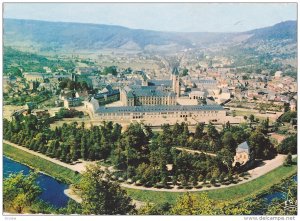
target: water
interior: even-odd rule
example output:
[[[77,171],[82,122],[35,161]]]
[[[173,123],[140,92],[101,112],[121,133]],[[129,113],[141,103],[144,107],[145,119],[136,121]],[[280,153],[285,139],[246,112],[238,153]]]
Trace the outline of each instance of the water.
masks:
[[[275,191],[275,192],[270,193],[263,196],[263,198],[268,202],[266,203],[270,204],[272,200],[276,198],[279,199],[284,199],[286,198],[286,194],[282,192]],[[292,180],[296,181],[297,183],[297,176],[296,174],[293,178],[292,176]]]
[[[60,208],[66,206],[69,199],[64,193],[64,190],[68,188],[68,185],[61,182],[49,176],[39,173],[37,180],[38,185],[39,185],[42,190],[42,192],[39,198],[48,203],[58,208]],[[12,160],[5,157],[3,157],[3,177],[6,178],[10,175],[9,174],[21,172],[22,171],[24,175],[30,174],[28,173],[32,170],[30,168],[22,164]]]

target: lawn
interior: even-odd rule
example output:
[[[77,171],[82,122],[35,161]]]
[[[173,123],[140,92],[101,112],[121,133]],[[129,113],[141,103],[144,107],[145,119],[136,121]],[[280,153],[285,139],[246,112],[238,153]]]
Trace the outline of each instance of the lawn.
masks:
[[[205,191],[211,199],[219,201],[224,201],[231,200],[236,202],[246,198],[253,197],[267,190],[272,186],[281,182],[282,179],[286,178],[291,176],[297,172],[297,165],[287,167],[281,166],[270,172],[252,181],[246,183],[231,187],[213,190]],[[129,195],[134,199],[142,201],[161,203],[165,202],[174,203],[177,197],[184,193],[161,192],[149,191],[145,191],[130,189],[126,189]],[[199,192],[193,192],[195,195],[199,194]]]
[[[3,144],[3,154],[8,157],[11,158],[16,161],[26,165],[39,171],[41,171],[61,181],[69,184],[78,182],[80,175],[69,169],[51,162],[34,155],[31,154],[17,148],[11,146],[7,144]]]

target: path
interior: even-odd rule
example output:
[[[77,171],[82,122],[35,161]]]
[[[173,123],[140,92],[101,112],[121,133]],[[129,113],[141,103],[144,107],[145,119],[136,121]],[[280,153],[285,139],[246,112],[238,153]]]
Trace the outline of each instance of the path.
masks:
[[[76,192],[71,188],[64,190],[64,194],[78,203],[82,203],[82,199],[77,192]],[[136,200],[132,199],[132,205],[135,205],[135,208],[138,209],[147,204],[146,202]]]
[[[95,162],[82,161],[73,165],[65,163],[57,159],[52,158],[47,156],[43,154],[29,149],[24,147],[10,142],[5,140],[3,140],[3,143],[5,143],[22,150],[31,154],[39,157],[54,163],[61,166],[68,168],[74,171],[76,171],[80,173],[84,172],[87,165],[94,164]],[[102,168],[105,169],[105,167]]]
[[[236,184],[224,185],[226,186],[223,185],[219,187],[203,187],[202,189],[198,189],[194,188],[188,190],[186,189],[160,189],[152,187],[149,187],[137,186],[133,184],[120,183],[120,186],[127,188],[141,190],[159,191],[168,192],[185,192],[189,191],[194,192],[198,192],[208,190],[226,188],[233,186],[239,185],[243,183],[249,182],[275,169],[283,164],[286,157],[286,155],[278,154],[275,158],[271,160],[267,160],[263,161],[264,165],[260,166],[248,171],[251,176],[249,179],[240,181],[240,182]],[[4,140],[3,142],[10,145],[27,152],[57,164],[68,168],[74,171],[77,171],[81,173],[85,170],[85,165],[96,163],[94,162],[86,162],[86,161],[73,165],[68,164],[60,161],[56,159],[51,158],[44,155],[15,144]],[[106,169],[106,167],[101,165],[102,169]]]
[[[216,154],[206,152],[195,150],[193,150],[185,148],[179,147],[174,147],[178,150],[185,151],[190,153],[194,153],[192,154],[196,153],[201,154],[202,153],[206,155],[214,156],[215,158]]]

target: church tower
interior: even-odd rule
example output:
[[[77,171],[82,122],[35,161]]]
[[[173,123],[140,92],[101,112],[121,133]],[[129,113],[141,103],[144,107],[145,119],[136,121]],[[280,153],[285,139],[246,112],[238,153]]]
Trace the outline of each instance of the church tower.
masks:
[[[172,76],[172,87],[173,91],[176,95],[176,97],[180,97],[180,87],[179,74],[178,69],[176,66],[174,69],[173,67]]]

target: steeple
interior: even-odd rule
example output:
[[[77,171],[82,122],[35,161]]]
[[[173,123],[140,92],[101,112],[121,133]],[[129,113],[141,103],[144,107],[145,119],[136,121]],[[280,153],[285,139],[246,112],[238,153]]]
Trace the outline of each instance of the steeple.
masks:
[[[173,67],[172,74],[173,75],[177,75],[178,77],[179,74],[178,67]]]

